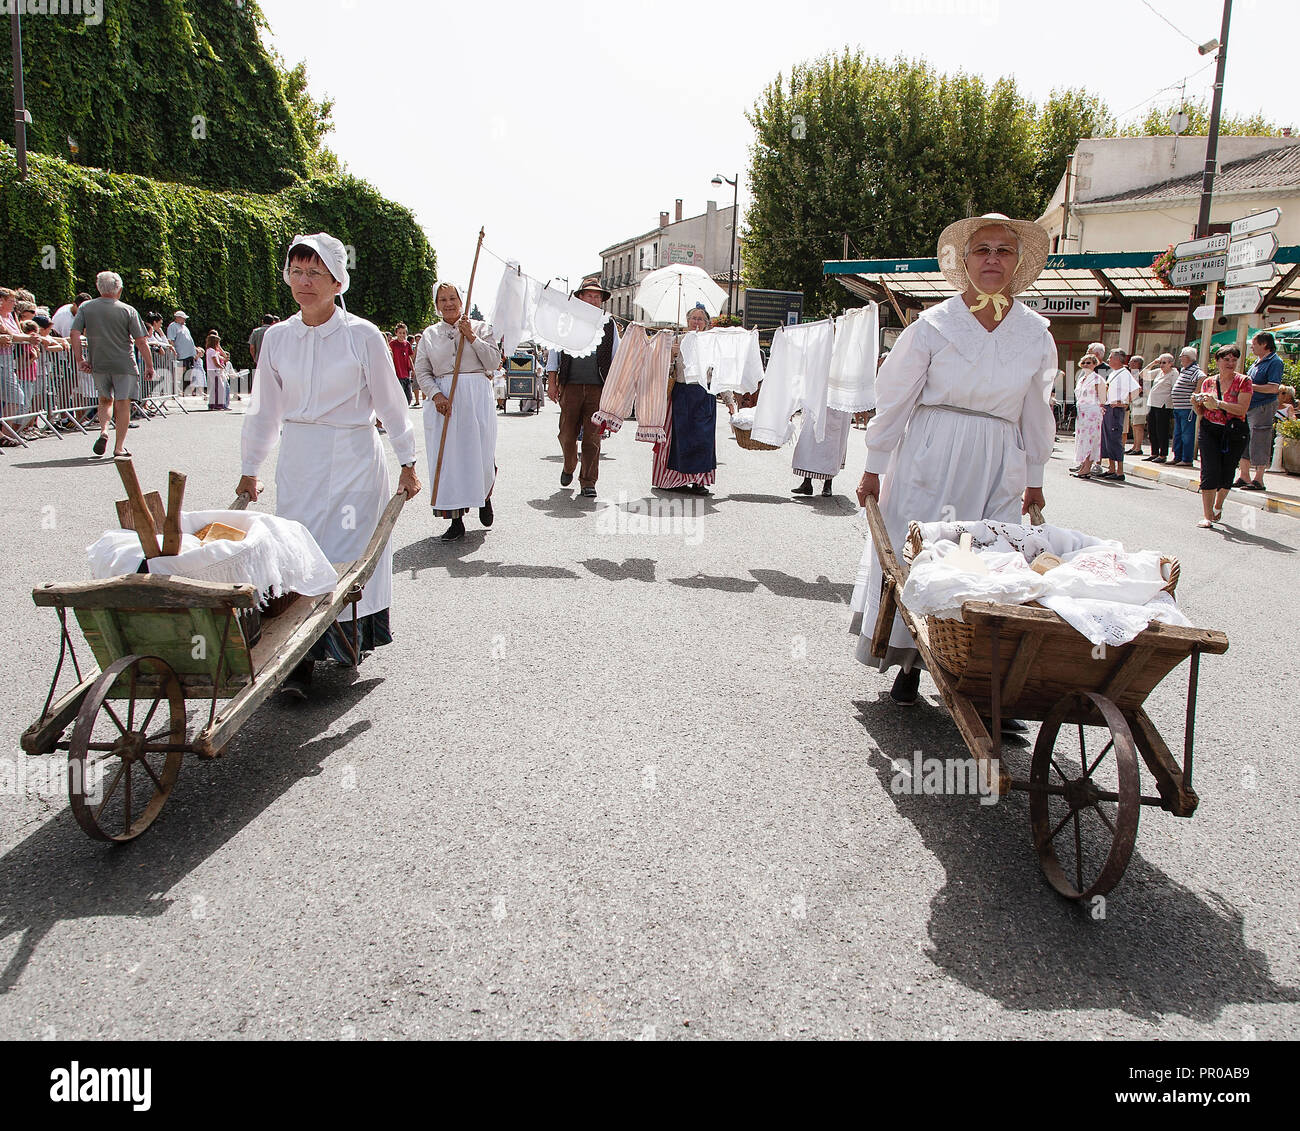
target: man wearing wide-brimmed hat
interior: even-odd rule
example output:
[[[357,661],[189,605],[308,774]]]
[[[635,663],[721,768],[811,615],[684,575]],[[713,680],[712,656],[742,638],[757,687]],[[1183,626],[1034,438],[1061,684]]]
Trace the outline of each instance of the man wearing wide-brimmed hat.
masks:
[[[600,408],[601,391],[619,345],[619,333],[611,316],[606,320],[602,340],[594,353],[578,359],[562,351],[552,350],[547,364],[548,398],[560,404],[559,440],[563,456],[561,486],[570,486],[574,471],[578,468],[581,493],[584,497],[594,497],[599,468],[602,427],[591,419]],[[572,295],[598,308],[612,296],[594,276],[584,280]],[[578,434],[582,436],[581,465],[578,459]]]
[[[938,240],[939,268],[958,293],[924,312],[904,330],[876,377],[877,413],[866,431],[867,461],[857,495],[863,506],[868,495],[878,499],[894,550],[900,557],[909,522],[995,519],[1015,523],[1031,504],[1043,505],[1043,473],[1052,451],[1055,427],[1050,397],[1057,368],[1057,350],[1046,320],[1013,298],[1033,284],[1047,262],[1047,232],[1034,222],[989,214],[958,221],[945,229]],[[881,567],[869,541],[861,563],[853,604],[859,659],[885,670],[896,664],[901,668],[890,695],[898,702],[915,702],[919,683],[919,655],[905,626],[896,618],[885,657],[878,661],[869,653],[881,592]]]

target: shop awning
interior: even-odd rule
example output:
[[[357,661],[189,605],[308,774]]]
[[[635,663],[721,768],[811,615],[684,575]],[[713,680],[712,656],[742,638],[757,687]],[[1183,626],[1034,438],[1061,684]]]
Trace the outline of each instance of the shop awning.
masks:
[[[1160,251],[1053,255],[1033,287],[1025,293],[1034,297],[1096,299],[1099,305],[1114,303],[1126,311],[1135,304],[1177,307],[1186,307],[1190,294],[1186,288],[1166,288],[1156,276],[1150,265]],[[955,293],[941,272],[936,258],[923,259],[824,261],[822,274],[833,277],[859,298],[890,305],[903,323],[915,312]],[[1264,290],[1264,305],[1300,307],[1300,245],[1280,246],[1275,257],[1279,274]]]

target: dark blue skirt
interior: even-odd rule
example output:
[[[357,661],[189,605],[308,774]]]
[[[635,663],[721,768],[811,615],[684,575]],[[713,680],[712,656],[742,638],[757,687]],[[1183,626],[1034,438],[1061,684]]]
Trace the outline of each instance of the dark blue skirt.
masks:
[[[667,462],[668,468],[683,474],[702,474],[716,469],[716,399],[708,390],[698,384],[684,384],[679,382],[674,386],[672,398],[672,431]]]
[[[353,661],[348,649],[348,643],[354,644],[351,606],[345,606],[345,612],[312,647],[306,658],[313,661],[333,660],[339,663],[350,665]],[[391,643],[393,639],[389,624],[389,609],[384,609],[371,614],[357,617],[357,627],[360,644],[359,653],[369,652],[380,646]]]

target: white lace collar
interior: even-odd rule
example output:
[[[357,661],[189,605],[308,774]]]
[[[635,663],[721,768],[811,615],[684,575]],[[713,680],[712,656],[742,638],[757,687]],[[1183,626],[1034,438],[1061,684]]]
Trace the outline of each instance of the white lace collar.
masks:
[[[1015,300],[999,325],[991,332],[985,329],[971,312],[960,294],[923,312],[919,317],[928,323],[968,361],[974,362],[978,360],[990,338],[999,346],[999,354],[1017,353],[1031,346],[1041,345],[1042,333],[1051,326],[1047,319]]]

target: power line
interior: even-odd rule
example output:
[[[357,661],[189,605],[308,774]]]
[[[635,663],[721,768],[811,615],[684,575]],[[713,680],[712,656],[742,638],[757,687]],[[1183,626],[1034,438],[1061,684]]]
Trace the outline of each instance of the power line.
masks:
[[[1201,46],[1193,38],[1189,36],[1174,24],[1160,12],[1147,0],[1142,0],[1145,6],[1176,32],[1194,46]]]
[[[1152,101],[1161,94],[1184,84],[1188,80],[1200,74],[1211,67],[1215,66],[1215,61],[1211,60],[1203,66],[1168,85],[1159,89],[1143,100],[1116,116],[1116,121],[1121,120],[1134,111]]]

